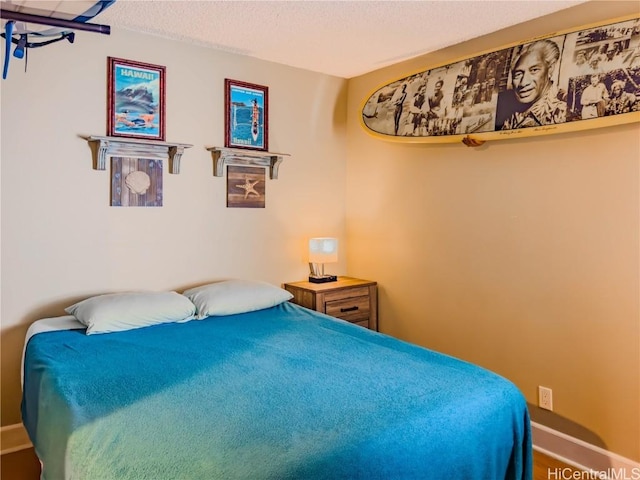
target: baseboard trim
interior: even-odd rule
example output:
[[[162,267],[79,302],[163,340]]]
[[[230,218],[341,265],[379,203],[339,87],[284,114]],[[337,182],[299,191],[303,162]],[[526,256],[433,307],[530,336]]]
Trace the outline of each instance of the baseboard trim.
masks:
[[[31,448],[32,444],[29,439],[28,435],[22,423],[21,423],[0,427],[0,455],[4,455],[26,449]]]
[[[575,438],[535,422],[531,422],[533,443],[533,449],[581,470],[597,473],[596,479],[620,478],[640,478],[640,463]]]

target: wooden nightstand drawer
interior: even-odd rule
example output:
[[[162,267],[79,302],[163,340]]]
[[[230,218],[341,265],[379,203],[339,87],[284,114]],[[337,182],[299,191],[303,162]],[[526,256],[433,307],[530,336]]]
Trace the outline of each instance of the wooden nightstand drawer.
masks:
[[[364,296],[369,297],[369,288],[365,286],[361,287],[357,287],[345,288],[339,290],[333,291],[328,292],[324,294],[324,298],[325,304],[337,300],[343,300],[348,298]]]
[[[325,313],[329,315],[355,323],[363,322],[365,321],[368,323],[370,312],[370,301],[368,293],[367,295],[356,297],[352,297],[344,299],[331,301],[325,303]]]

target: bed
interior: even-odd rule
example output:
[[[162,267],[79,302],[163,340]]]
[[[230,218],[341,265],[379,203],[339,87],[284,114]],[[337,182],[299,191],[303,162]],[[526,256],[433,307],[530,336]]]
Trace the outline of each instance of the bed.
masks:
[[[365,479],[530,480],[532,467],[530,427],[525,398],[511,382],[478,366],[283,301],[271,306],[238,313],[209,316],[204,311],[189,321],[165,322],[95,335],[72,314],[36,322],[30,328],[24,348],[23,421],[43,466],[42,479],[118,480],[167,479]]]

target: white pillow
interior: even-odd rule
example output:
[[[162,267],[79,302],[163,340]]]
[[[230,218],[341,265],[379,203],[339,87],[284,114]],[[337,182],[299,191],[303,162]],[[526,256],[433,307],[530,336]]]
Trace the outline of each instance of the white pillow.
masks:
[[[195,306],[185,297],[175,292],[126,292],[95,296],[79,302],[65,309],[66,312],[74,316],[87,327],[86,334],[106,333],[133,329],[162,323],[177,322],[183,322],[194,319]]]
[[[196,305],[197,318],[202,319],[209,316],[216,316],[229,315],[249,312],[272,307],[289,300],[293,297],[291,293],[283,289],[264,282],[244,280],[226,280],[190,289],[182,293]]]

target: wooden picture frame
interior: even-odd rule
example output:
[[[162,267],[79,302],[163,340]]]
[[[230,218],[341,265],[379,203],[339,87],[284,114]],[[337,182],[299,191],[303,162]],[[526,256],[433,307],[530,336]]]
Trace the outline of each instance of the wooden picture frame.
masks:
[[[264,151],[268,151],[268,87],[229,79],[225,79],[225,148],[241,148]]]
[[[156,65],[112,57],[108,57],[108,81],[107,136],[126,137],[161,141],[165,141],[165,67]]]
[[[265,208],[266,194],[265,169],[261,167],[240,166],[230,165],[227,168],[227,208]]]
[[[163,160],[129,157],[120,157],[112,156],[111,161],[111,206],[124,207],[163,207]]]

